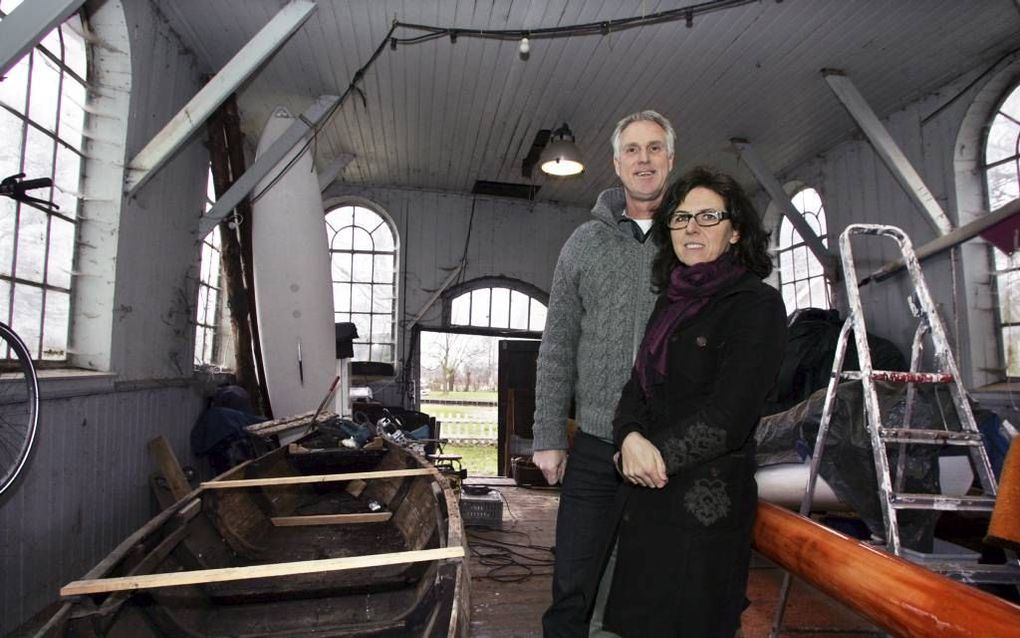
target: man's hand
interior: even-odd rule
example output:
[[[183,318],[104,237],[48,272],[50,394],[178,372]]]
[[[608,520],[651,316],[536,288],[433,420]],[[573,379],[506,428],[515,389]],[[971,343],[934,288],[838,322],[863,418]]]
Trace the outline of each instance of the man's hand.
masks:
[[[559,483],[562,479],[567,459],[567,455],[565,450],[557,449],[535,451],[532,457],[533,463],[541,470],[547,482],[551,485]]]
[[[644,487],[661,488],[665,486],[668,481],[664,461],[659,450],[647,439],[638,432],[631,432],[624,440],[621,446],[622,461],[620,464],[623,476],[630,482]]]

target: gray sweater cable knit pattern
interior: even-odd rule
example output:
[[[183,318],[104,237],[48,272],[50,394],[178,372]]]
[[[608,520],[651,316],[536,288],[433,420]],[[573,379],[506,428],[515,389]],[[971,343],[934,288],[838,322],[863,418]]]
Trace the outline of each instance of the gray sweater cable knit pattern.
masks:
[[[566,421],[572,397],[576,397],[576,419],[581,431],[612,442],[612,421],[621,390],[627,380],[655,300],[650,281],[651,265],[656,249],[650,237],[643,244],[634,237],[629,223],[619,223],[624,216],[625,198],[622,188],[612,188],[601,193],[592,211],[593,218],[574,231],[561,250],[554,274],[546,323],[538,359],[534,429],[534,450],[567,449]]]

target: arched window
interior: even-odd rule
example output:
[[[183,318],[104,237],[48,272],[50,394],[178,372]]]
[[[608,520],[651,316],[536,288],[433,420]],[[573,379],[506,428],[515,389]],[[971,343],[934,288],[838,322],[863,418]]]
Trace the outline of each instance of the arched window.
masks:
[[[784,216],[780,225],[777,253],[779,264],[779,278],[780,288],[788,314],[799,308],[813,307],[826,309],[831,307],[830,287],[821,265],[790,221]],[[802,215],[808,224],[820,238],[823,244],[827,245],[825,211],[820,195],[814,188],[806,187],[798,191],[792,198],[793,205]]]
[[[1020,84],[1008,92],[991,119],[984,147],[983,165],[989,210],[993,210],[1020,196]],[[1009,377],[1020,377],[1020,255],[1014,242],[1013,250],[1007,254],[994,246],[990,248],[994,265],[994,282],[993,293],[997,296],[998,321],[1006,372]]]
[[[18,61],[0,83],[0,179],[23,172],[26,179],[52,178],[54,187],[29,192],[32,197],[53,201],[60,208],[50,211],[0,196],[0,320],[11,325],[20,334],[35,359],[66,361],[70,316],[70,301],[83,147],[83,130],[87,75],[86,47],[78,13],[48,34],[34,49]],[[0,21],[21,2],[0,0]]]
[[[220,227],[216,226],[202,241],[197,308],[194,362],[196,366],[223,366],[228,364],[223,335],[228,328],[225,323],[222,310],[223,304],[221,283],[222,279]],[[211,169],[207,181],[207,212],[215,198]]]
[[[485,278],[468,282],[448,292],[446,325],[537,332],[544,331],[547,309],[545,302],[546,295],[529,284],[509,278]]]
[[[388,363],[395,363],[396,349],[396,311],[398,256],[397,235],[391,223],[382,213],[362,205],[345,204],[331,209],[326,213],[326,229],[331,261],[335,322],[354,322],[360,337],[354,342],[354,360]]]

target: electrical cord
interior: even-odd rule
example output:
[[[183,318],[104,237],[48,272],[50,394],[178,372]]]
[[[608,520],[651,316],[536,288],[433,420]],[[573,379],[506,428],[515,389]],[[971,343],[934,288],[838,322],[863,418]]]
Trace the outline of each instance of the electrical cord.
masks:
[[[642,26],[681,20],[685,20],[688,27],[692,27],[694,16],[760,2],[760,0],[709,0],[680,8],[662,11],[646,15],[573,25],[532,29],[466,29],[407,23],[394,20],[390,28],[366,63],[359,68],[345,91],[321,119],[318,126],[312,127],[313,133],[291,160],[257,193],[250,197],[250,202],[254,203],[279,182],[311,145],[316,142],[318,135],[343,104],[351,93],[356,92],[367,106],[365,94],[358,86],[365,74],[388,44],[392,50],[399,44],[415,44],[447,36],[454,42],[458,36],[478,38],[509,40],[523,38],[552,38],[599,34],[605,36],[612,32]],[[427,31],[422,35],[405,38],[397,38],[392,35],[398,27],[413,30]]]
[[[490,530],[486,528],[469,527],[467,531],[470,554],[481,565],[489,568],[484,575],[472,577],[506,583],[523,582],[536,575],[551,575],[552,571],[544,568],[551,568],[554,564],[552,547],[534,545],[527,533],[514,530]],[[517,536],[524,538],[524,544],[493,537],[489,534]]]
[[[539,570],[539,568],[549,568],[553,566],[553,547],[537,545],[532,542],[528,533],[515,530],[494,529],[482,526],[466,526],[470,555],[481,565],[489,568],[484,575],[472,577],[508,583],[523,582],[536,575],[552,575],[551,570]],[[486,485],[473,484],[461,487],[465,494],[478,496],[494,492],[500,496],[512,519],[516,519],[504,494],[499,490]],[[498,537],[506,535],[524,537],[525,543],[515,543]]]

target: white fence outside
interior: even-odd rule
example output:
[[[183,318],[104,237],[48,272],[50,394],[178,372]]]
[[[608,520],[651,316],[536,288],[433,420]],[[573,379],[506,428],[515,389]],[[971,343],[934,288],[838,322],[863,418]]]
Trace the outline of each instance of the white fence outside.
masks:
[[[441,423],[440,433],[441,438],[451,441],[473,441],[496,442],[498,437],[498,426],[496,422],[487,419],[483,419],[470,415],[454,415],[450,417],[439,419]]]

